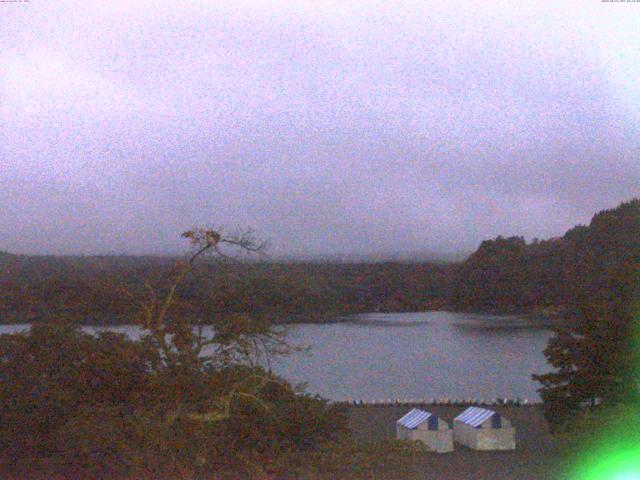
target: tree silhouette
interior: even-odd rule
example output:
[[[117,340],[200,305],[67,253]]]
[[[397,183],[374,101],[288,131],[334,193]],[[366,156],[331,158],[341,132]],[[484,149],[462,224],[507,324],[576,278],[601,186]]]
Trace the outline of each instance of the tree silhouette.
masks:
[[[582,410],[599,408],[603,405],[609,406],[639,399],[640,374],[637,337],[638,265],[626,264],[603,275],[604,283],[596,295],[582,300],[581,320],[570,328],[558,329],[544,352],[549,362],[556,370],[551,373],[532,376],[543,385],[539,390],[544,403],[545,415],[553,430],[570,429]]]

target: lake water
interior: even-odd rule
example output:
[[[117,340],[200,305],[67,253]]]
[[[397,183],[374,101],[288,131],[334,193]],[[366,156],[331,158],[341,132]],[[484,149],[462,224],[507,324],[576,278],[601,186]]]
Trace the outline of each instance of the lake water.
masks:
[[[307,382],[307,391],[335,400],[348,399],[381,400],[386,399],[456,398],[461,399],[525,398],[538,399],[536,391],[539,385],[531,380],[531,373],[541,373],[549,370],[543,352],[552,333],[550,329],[539,323],[515,316],[495,316],[442,312],[424,312],[418,313],[352,315],[344,318],[344,322],[325,324],[295,324],[289,327],[288,338],[291,343],[310,346],[309,353],[297,353],[274,363],[274,370],[294,383]],[[135,326],[111,328],[135,336],[139,333]],[[6,333],[29,327],[10,325],[0,326],[0,333]]]

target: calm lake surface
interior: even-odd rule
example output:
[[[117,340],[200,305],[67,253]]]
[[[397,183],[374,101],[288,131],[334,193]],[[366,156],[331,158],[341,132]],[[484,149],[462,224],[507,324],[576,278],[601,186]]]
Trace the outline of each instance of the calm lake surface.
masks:
[[[515,316],[495,316],[442,312],[424,312],[418,313],[353,315],[345,317],[343,322],[327,324],[294,324],[289,327],[288,338],[292,344],[310,346],[309,353],[297,353],[274,363],[274,370],[294,383],[307,383],[307,391],[335,400],[348,399],[381,400],[388,399],[475,398],[479,399],[516,398],[539,399],[536,390],[539,385],[531,380],[531,374],[544,372],[549,370],[542,352],[552,334],[551,329],[537,322]],[[132,326],[110,328],[136,337],[140,330]],[[0,334],[29,328],[24,326],[0,325]]]

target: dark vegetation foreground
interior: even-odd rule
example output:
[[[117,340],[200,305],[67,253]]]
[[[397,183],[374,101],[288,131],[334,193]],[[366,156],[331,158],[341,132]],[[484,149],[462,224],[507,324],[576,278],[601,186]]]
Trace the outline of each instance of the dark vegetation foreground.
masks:
[[[517,450],[504,452],[480,452],[456,444],[454,452],[443,454],[405,448],[394,449],[390,446],[395,438],[395,421],[407,411],[410,407],[394,406],[348,407],[346,414],[353,441],[351,448],[344,445],[337,449],[335,445],[296,457],[296,467],[285,467],[274,473],[253,477],[266,479],[325,478],[345,479],[356,478],[395,479],[428,479],[525,480],[562,479],[562,450],[557,439],[550,434],[540,406],[499,406],[494,408],[500,413],[510,419],[517,430]],[[51,479],[137,478],[121,474],[90,471],[80,468],[56,474],[56,465],[42,461],[36,469],[32,460],[23,465],[3,466],[2,479]],[[462,411],[465,407],[441,406],[421,406],[426,409],[449,421]],[[201,472],[196,476],[185,469],[182,473],[175,473],[165,478],[244,478],[219,476],[213,472]]]
[[[227,245],[257,252],[261,246],[246,234],[227,237],[213,230],[195,230],[183,233],[196,247],[186,262],[176,263],[171,281],[162,292],[147,284],[148,296],[137,299],[142,315],[138,320],[144,334],[134,340],[121,333],[101,332],[94,335],[82,331],[78,323],[68,319],[34,323],[28,331],[0,335],[0,470],[6,478],[131,479],[244,479],[305,478],[310,479],[367,478],[379,471],[392,471],[400,475],[417,447],[408,443],[389,442],[373,445],[357,445],[348,432],[345,407],[305,393],[270,372],[270,357],[288,354],[292,348],[269,319],[242,314],[217,319],[215,331],[209,335],[191,317],[172,310],[182,282],[194,272],[195,261],[207,252],[221,253],[220,248]]]

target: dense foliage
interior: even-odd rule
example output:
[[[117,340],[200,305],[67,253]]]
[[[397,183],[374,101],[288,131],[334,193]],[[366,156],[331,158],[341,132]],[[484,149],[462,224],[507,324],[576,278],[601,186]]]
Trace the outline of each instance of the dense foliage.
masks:
[[[271,317],[281,321],[302,316],[322,320],[336,314],[378,311],[418,311],[444,307],[454,267],[445,264],[375,263],[366,264],[330,263],[227,262],[218,260],[201,262],[190,277],[182,285],[175,309],[183,314],[202,318],[213,315],[245,313]],[[159,257],[36,257],[6,255],[0,258],[0,323],[15,323],[37,321],[58,313],[71,314],[87,323],[123,323],[131,321],[132,307],[131,297],[140,298],[148,293],[139,280],[146,278],[151,285],[161,287],[172,271],[175,259]]]
[[[521,237],[500,237],[482,242],[477,251],[461,264],[425,263],[295,263],[255,261],[242,262],[204,261],[182,285],[176,307],[182,314],[197,318],[241,313],[271,317],[278,321],[309,319],[323,321],[337,314],[383,311],[416,311],[444,309],[499,312],[533,312],[577,316],[581,299],[605,288],[604,272],[640,256],[640,200],[634,200],[595,215],[589,226],[575,226],[562,237],[528,243]],[[8,323],[37,321],[58,313],[72,314],[86,323],[121,323],[130,321],[132,310],[131,298],[146,295],[139,279],[147,279],[152,286],[159,287],[171,273],[175,259],[166,257],[34,257],[5,254],[0,254],[0,322]]]
[[[595,216],[589,228],[576,228],[567,233],[574,245],[580,246],[573,253],[580,261],[570,273],[580,272],[580,280],[569,286],[571,300],[575,305],[577,320],[573,325],[557,330],[544,353],[555,371],[533,377],[542,384],[540,391],[545,407],[545,414],[554,430],[573,429],[576,420],[581,418],[585,411],[593,411],[621,404],[637,404],[640,399],[640,346],[638,335],[640,331],[640,303],[640,202],[636,200]]]
[[[415,453],[413,445],[395,444],[357,447],[348,436],[344,407],[303,393],[269,371],[269,357],[288,353],[293,348],[284,341],[282,330],[266,318],[247,315],[218,316],[207,320],[216,327],[208,335],[194,318],[176,307],[183,291],[179,288],[195,271],[195,261],[209,251],[222,256],[221,246],[232,246],[249,251],[259,251],[260,245],[247,235],[226,237],[213,230],[192,230],[184,234],[195,246],[194,253],[174,266],[166,284],[160,290],[146,283],[147,297],[132,298],[141,313],[137,319],[143,332],[137,340],[114,332],[88,333],[73,321],[38,322],[24,332],[0,335],[0,473],[32,478],[60,474],[67,478],[249,478],[335,478],[336,473],[349,478],[363,478]]]
[[[580,316],[579,310],[585,299],[605,296],[611,291],[609,279],[611,272],[622,269],[625,265],[637,263],[640,258],[640,200],[636,199],[622,204],[615,209],[602,211],[594,216],[589,226],[577,226],[568,231],[563,237],[542,241],[535,240],[528,245],[522,237],[499,238],[482,242],[478,250],[460,266],[454,285],[451,303],[454,308],[497,312],[544,310],[551,312],[555,308],[568,315]]]
[[[36,324],[27,332],[0,336],[0,475],[7,478],[152,479],[158,478],[245,479],[304,478],[310,479],[361,478],[412,478],[414,464],[421,447],[407,443],[358,444],[351,440],[346,426],[345,407],[297,391],[281,379],[260,368],[234,363],[218,368],[185,369],[158,362],[158,352],[149,341],[128,339],[125,335],[113,333],[87,334],[71,322]]]
[[[544,402],[545,416],[554,430],[571,430],[583,412],[607,408],[620,404],[637,404],[640,400],[640,358],[638,302],[639,298],[638,281],[638,265],[625,264],[620,270],[609,271],[605,282],[593,296],[582,300],[579,319],[573,326],[558,329],[544,352],[554,371],[550,373],[533,376],[542,385],[540,393]]]

